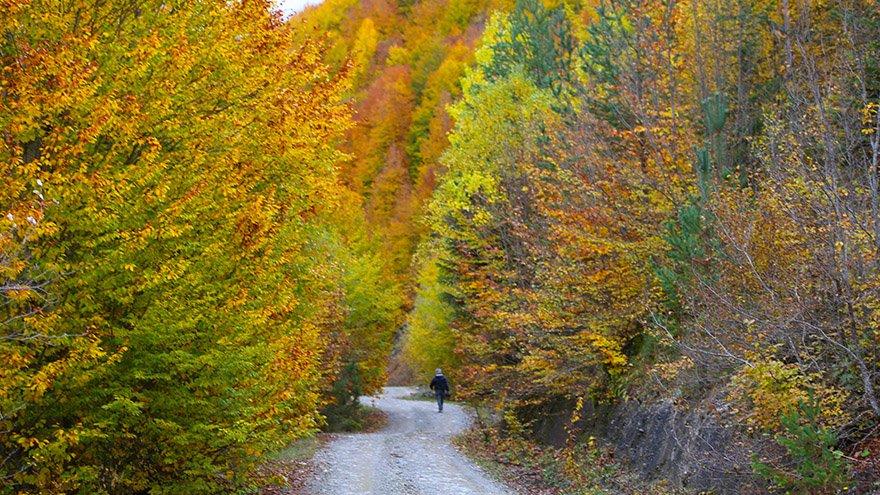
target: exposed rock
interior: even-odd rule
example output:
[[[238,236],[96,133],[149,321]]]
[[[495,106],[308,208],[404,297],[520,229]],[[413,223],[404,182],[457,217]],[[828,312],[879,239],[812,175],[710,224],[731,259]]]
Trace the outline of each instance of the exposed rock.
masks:
[[[638,401],[628,401],[613,408],[607,427],[603,433],[605,440],[614,447],[618,456],[627,461],[644,476],[649,479],[665,478],[683,487],[701,491],[711,491],[718,494],[757,494],[766,492],[755,479],[750,466],[750,450],[756,448],[742,433],[740,429],[722,424],[721,418],[704,405],[687,410],[680,410],[669,399],[652,404],[643,404]]]

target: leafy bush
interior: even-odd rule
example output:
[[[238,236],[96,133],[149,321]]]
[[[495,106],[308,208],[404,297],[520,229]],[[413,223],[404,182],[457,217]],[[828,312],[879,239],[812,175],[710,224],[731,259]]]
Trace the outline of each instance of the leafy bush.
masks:
[[[732,382],[735,388],[731,396],[737,402],[749,404],[746,422],[767,431],[779,431],[779,418],[793,410],[797,410],[800,403],[815,397],[822,406],[817,413],[816,419],[822,426],[837,426],[849,419],[842,409],[845,395],[842,391],[824,384],[820,375],[804,373],[796,364],[788,364],[772,358],[757,358],[752,361],[752,365],[743,367],[733,378]]]
[[[790,461],[788,465],[776,466],[755,457],[752,463],[753,468],[757,474],[766,479],[785,492],[791,494],[824,494],[837,493],[845,486],[849,476],[847,464],[841,451],[835,449],[837,442],[836,434],[830,429],[822,427],[818,423],[821,410],[811,397],[810,402],[801,401],[797,408],[780,417],[785,433],[777,437],[777,442],[786,449]]]
[[[331,402],[323,411],[326,421],[326,429],[330,431],[357,431],[361,426],[359,419],[360,406],[359,398],[363,393],[363,382],[356,363],[349,363],[342,369],[332,387],[330,395]]]

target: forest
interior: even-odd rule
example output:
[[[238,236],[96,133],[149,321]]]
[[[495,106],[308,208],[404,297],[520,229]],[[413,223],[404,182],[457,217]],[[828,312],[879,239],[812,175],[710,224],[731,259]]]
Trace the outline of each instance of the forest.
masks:
[[[707,494],[733,485],[735,493],[868,494],[880,488],[880,4],[872,0],[327,0],[286,18],[270,0],[0,0],[0,174],[0,494],[50,493],[141,494],[257,493],[259,468],[273,452],[356,415],[356,397],[377,392],[388,381],[423,382],[440,366],[450,377],[456,398],[492,411],[499,420],[485,438],[513,449],[556,443],[566,468],[608,456],[584,451],[616,442],[597,425],[665,408],[685,446],[667,455],[677,469],[703,472],[696,487]],[[707,440],[696,418],[730,440]]]

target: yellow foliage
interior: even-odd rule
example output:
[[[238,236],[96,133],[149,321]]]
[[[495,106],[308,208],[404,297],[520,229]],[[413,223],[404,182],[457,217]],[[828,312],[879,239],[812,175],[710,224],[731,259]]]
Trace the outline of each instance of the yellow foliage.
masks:
[[[745,418],[748,424],[755,426],[765,431],[778,431],[781,427],[780,419],[783,415],[797,410],[799,403],[815,400],[821,411],[819,419],[824,426],[835,427],[845,424],[850,418],[843,408],[848,397],[846,393],[834,387],[823,383],[821,374],[815,373],[810,374],[802,372],[796,364],[785,364],[775,359],[756,356],[750,365],[742,367],[732,379],[731,399],[737,404],[746,406]]]

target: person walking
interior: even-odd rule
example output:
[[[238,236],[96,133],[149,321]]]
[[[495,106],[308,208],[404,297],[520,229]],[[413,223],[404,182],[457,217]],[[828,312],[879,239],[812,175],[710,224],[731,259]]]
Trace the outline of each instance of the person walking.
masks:
[[[441,369],[438,367],[435,371],[435,375],[430,384],[430,389],[434,391],[438,406],[438,413],[442,413],[444,400],[448,396],[449,390],[449,384],[447,379],[443,374]]]

